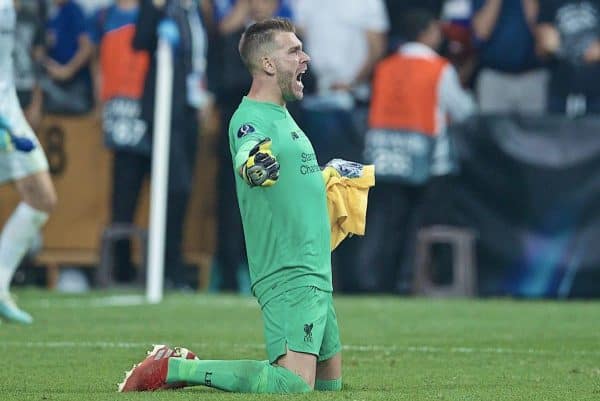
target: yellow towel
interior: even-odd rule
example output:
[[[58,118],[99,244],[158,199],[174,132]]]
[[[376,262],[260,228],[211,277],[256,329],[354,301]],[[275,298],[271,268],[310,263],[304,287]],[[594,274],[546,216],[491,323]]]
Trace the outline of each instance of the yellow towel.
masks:
[[[362,176],[355,178],[351,178],[335,176],[330,176],[326,184],[327,203],[331,228],[331,249],[332,251],[350,234],[364,235],[365,230],[369,188],[375,186],[375,170],[373,165],[364,165]]]

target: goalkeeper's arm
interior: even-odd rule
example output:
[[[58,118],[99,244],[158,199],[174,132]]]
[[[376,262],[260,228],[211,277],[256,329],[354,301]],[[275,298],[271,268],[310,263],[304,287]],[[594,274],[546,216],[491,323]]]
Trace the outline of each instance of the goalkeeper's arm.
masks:
[[[260,141],[250,141],[241,146],[235,157],[236,165],[241,176],[251,187],[261,186],[265,187],[274,185],[279,177],[279,172],[280,166],[271,150],[271,138],[266,138]]]

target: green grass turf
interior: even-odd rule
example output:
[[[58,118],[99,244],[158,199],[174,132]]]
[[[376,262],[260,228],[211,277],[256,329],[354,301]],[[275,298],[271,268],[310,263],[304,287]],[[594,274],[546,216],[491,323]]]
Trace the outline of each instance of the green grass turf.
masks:
[[[34,315],[35,323],[29,327],[4,323],[0,325],[0,401],[127,400],[369,400],[600,400],[600,302],[536,302],[501,300],[436,300],[383,297],[337,297],[336,303],[344,348],[344,390],[340,393],[317,393],[295,396],[275,396],[230,394],[200,387],[168,392],[121,394],[115,392],[124,371],[141,358],[153,342],[187,346],[204,358],[217,359],[265,359],[260,312],[253,299],[230,296],[192,295],[168,295],[163,303],[156,305],[106,306],[107,297],[123,294],[97,292],[80,296],[64,295],[35,290],[17,291],[19,304]]]

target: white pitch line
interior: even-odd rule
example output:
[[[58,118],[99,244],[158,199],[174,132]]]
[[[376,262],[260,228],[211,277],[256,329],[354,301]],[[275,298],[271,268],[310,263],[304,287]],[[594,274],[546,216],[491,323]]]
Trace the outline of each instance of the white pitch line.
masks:
[[[146,302],[144,296],[134,295],[123,295],[121,296],[111,296],[88,299],[65,299],[59,300],[55,299],[51,300],[47,299],[42,299],[38,301],[38,306],[45,308],[54,308],[58,307],[79,309],[80,308],[96,308],[122,306],[132,306],[141,305]]]
[[[80,309],[114,307],[126,307],[133,306],[148,305],[146,298],[141,295],[117,295],[86,299],[42,299],[32,304],[46,309],[55,308]],[[209,305],[212,307],[231,307],[233,306],[237,308],[244,307],[259,309],[257,302],[252,298],[222,298],[200,297],[171,299],[167,296],[165,300],[165,305],[178,305],[184,303],[188,305]]]
[[[444,353],[461,354],[508,354],[531,355],[548,355],[563,356],[567,355],[590,356],[600,355],[600,351],[586,350],[561,352],[553,350],[531,349],[516,349],[499,347],[495,348],[453,347],[448,348],[428,346],[400,346],[368,345],[343,345],[343,351],[366,353],[383,353],[388,354],[404,352],[438,354]],[[19,347],[28,348],[119,348],[123,349],[138,348],[147,349],[151,344],[160,342],[121,342],[99,341],[89,342],[55,341],[25,342],[17,341],[0,341],[0,347],[7,348]],[[248,350],[265,349],[264,344],[242,344],[220,343],[193,343],[185,345],[191,349],[196,348],[228,347],[240,350]]]

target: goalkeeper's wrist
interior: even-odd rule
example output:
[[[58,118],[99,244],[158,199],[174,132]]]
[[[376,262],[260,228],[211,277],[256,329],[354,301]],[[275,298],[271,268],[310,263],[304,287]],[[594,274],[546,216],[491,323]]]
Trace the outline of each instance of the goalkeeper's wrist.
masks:
[[[248,167],[246,163],[245,162],[241,169],[241,173],[240,171],[242,177],[247,184],[253,187],[253,186],[257,186],[257,185],[251,178],[248,174]]]
[[[251,150],[261,141],[258,140],[250,140],[241,145],[234,158],[235,162],[235,166],[237,166],[237,170],[243,178],[244,168],[248,159],[250,155]]]
[[[243,166],[242,171],[242,178],[252,187],[260,187],[258,186],[266,187],[274,185],[277,180],[279,175],[278,171],[279,169],[279,165],[275,159],[271,155],[268,164],[263,164],[263,160],[259,161],[254,156],[263,155],[263,156],[267,154],[258,154],[256,155],[252,155]]]
[[[245,162],[242,171],[243,177],[250,186],[264,186],[266,187],[274,185],[279,176],[279,164],[271,151],[271,138],[264,138],[251,149]]]

